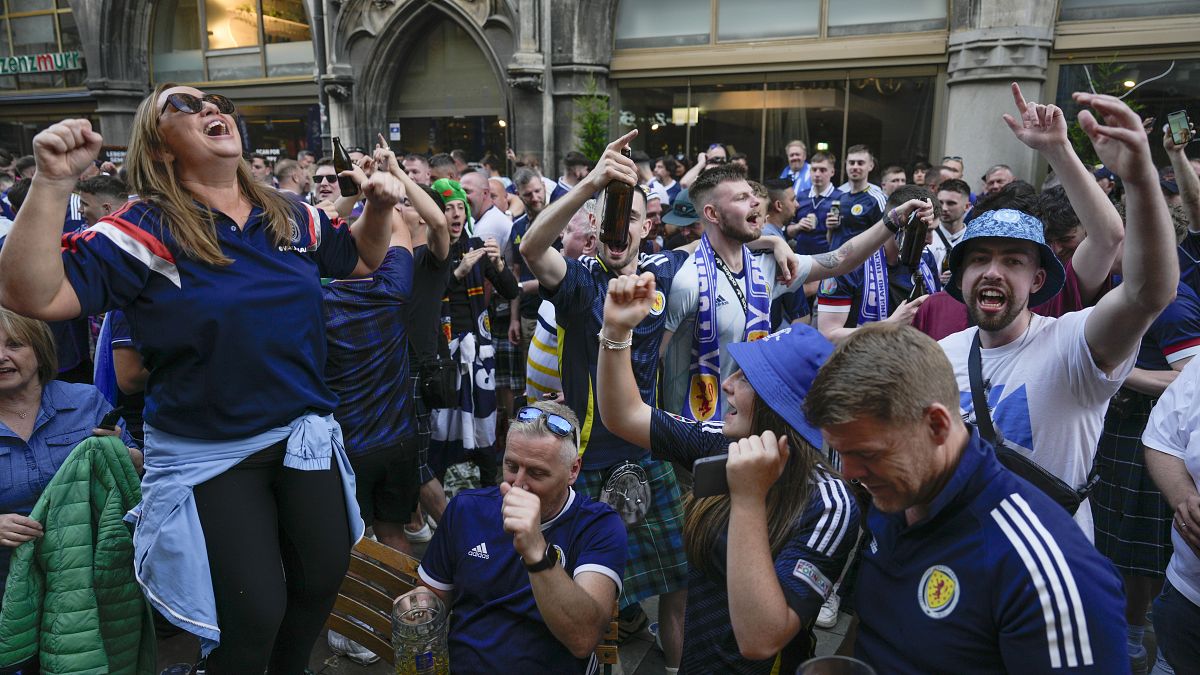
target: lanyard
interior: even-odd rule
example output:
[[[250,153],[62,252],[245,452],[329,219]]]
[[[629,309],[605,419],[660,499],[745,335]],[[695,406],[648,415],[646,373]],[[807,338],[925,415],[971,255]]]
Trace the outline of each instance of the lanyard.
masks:
[[[743,291],[735,276],[731,271],[723,260],[714,252],[714,259],[717,267],[723,272],[733,289],[741,305],[744,315],[749,313],[748,303]],[[743,269],[743,274],[745,273],[745,269]]]

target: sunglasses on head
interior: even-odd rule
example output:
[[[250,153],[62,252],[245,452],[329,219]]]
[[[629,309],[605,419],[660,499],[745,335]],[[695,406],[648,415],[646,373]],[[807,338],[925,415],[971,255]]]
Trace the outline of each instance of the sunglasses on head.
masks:
[[[317,174],[313,176],[313,181],[317,183],[326,182],[333,183],[338,180],[338,176],[335,174]]]
[[[180,112],[188,114],[198,114],[204,109],[204,103],[211,103],[223,114],[233,114],[236,106],[226,97],[218,94],[209,94],[199,97],[186,93],[179,92],[168,95],[160,113],[165,113],[168,105],[172,106]]]
[[[517,411],[516,417],[518,421],[527,423],[536,421],[540,419],[544,420],[546,428],[554,434],[563,438],[572,437],[578,443],[575,426],[568,420],[561,416],[553,413],[549,413],[536,407],[526,406]]]

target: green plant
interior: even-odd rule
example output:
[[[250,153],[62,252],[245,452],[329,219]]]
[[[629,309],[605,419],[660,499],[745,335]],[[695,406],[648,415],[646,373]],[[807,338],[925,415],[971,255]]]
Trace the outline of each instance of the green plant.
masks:
[[[585,94],[573,98],[574,106],[573,123],[579,151],[591,161],[595,162],[601,157],[608,143],[609,123],[612,113],[609,98],[606,92],[601,92],[595,77],[589,77],[585,84]]]
[[[1097,63],[1078,67],[1087,69],[1095,93],[1116,96],[1123,96],[1127,90],[1125,86],[1127,65],[1117,61],[1118,55],[1114,54],[1112,60],[1106,63]],[[1090,140],[1078,122],[1076,115],[1083,108],[1071,102],[1064,111],[1068,120],[1068,137],[1075,151],[1085,165],[1092,167],[1102,163],[1095,152]],[[1123,101],[1133,110],[1140,113],[1144,107],[1131,96],[1127,96]],[[1097,120],[1103,122],[1103,117],[1093,110]],[[1087,74],[1082,80],[1087,84]]]

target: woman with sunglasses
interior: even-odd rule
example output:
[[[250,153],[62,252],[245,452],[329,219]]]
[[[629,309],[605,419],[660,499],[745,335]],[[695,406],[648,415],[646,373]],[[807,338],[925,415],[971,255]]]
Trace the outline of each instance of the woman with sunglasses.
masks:
[[[254,181],[245,162],[233,104],[227,98],[165,83],[139,104],[126,163],[135,200],[81,233],[59,241],[67,200],[77,177],[94,159],[103,141],[86,120],[65,120],[34,138],[37,176],[0,257],[0,301],[14,311],[43,320],[61,320],[123,308],[150,375],[145,394],[146,469],[142,503],[127,518],[135,523],[135,568],[148,600],[168,620],[200,637],[209,673],[246,672],[302,673],[348,565],[349,549],[362,533],[350,469],[333,412],[337,400],[322,378],[326,357],[320,277],[367,276],[381,263],[391,238],[391,211],[400,193],[395,177],[381,171],[361,185],[368,205],[354,226],[335,225],[317,208],[297,203]]]
[[[696,422],[646,405],[638,396],[627,343],[632,330],[652,309],[656,294],[653,275],[625,276],[611,280],[605,306],[597,375],[599,412],[607,428],[625,440],[650,450],[655,459],[667,459],[691,466],[695,460],[728,452],[726,474],[731,494],[687,500],[684,541],[690,568],[681,673],[748,673],[791,672],[814,651],[813,623],[848,560],[858,533],[859,507],[848,486],[820,454],[821,433],[805,419],[801,405],[815,375],[832,350],[832,344],[808,326],[797,325],[756,342],[729,344],[729,352],[741,368],[721,385],[727,399],[724,422]]]

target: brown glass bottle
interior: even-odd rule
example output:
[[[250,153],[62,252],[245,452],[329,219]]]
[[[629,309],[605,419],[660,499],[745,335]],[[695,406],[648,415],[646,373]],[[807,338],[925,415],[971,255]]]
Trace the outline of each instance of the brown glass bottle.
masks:
[[[917,212],[913,211],[910,215],[902,231],[899,247],[899,262],[909,268],[912,275],[913,289],[908,298],[909,301],[928,293],[924,279],[920,271],[920,266],[926,238],[926,223],[918,217]]]
[[[629,226],[633,197],[634,186],[614,179],[605,189],[604,200],[604,211],[600,231],[599,240],[611,249],[623,249],[628,245],[629,237]],[[626,157],[632,156],[627,146],[620,151]]]
[[[339,137],[333,137],[333,150],[334,168],[337,175],[340,190],[342,197],[355,196],[359,194],[359,189],[357,184],[352,178],[340,175],[344,171],[348,171],[352,169],[352,163],[347,152],[341,143]]]

